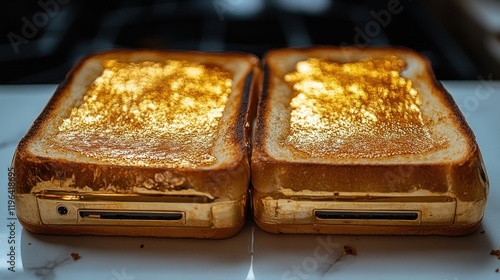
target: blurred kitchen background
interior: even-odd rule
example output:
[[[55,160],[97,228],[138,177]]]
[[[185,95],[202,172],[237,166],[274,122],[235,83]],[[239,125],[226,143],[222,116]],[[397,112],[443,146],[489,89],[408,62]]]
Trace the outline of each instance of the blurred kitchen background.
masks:
[[[99,50],[119,48],[141,48],[214,51],[245,51],[261,56],[269,49],[294,46],[323,45],[393,45],[411,47],[429,58],[439,80],[457,80],[500,79],[500,0],[442,0],[438,1],[396,0],[210,0],[175,1],[144,0],[102,1],[57,0],[19,1],[3,2],[1,12],[0,63],[1,67],[0,84],[36,84],[59,83],[74,63],[83,56]]]

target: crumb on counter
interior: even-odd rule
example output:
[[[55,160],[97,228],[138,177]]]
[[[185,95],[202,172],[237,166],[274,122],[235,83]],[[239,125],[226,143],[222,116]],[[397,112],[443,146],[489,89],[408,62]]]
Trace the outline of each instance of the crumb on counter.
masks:
[[[72,259],[75,261],[79,260],[81,257],[78,253],[72,252],[71,255]]]
[[[500,259],[500,250],[493,250],[495,249],[491,250],[490,255],[495,256],[499,259]]]
[[[345,245],[343,251],[342,250],[342,255],[350,255],[357,256],[357,252],[355,248],[349,245]]]

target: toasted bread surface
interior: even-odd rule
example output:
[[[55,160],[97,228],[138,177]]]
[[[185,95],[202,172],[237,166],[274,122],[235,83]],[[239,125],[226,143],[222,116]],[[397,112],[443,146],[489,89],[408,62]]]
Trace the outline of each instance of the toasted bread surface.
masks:
[[[289,49],[270,51],[264,59],[266,78],[263,96],[260,103],[260,114],[259,121],[266,120],[265,125],[259,125],[257,131],[257,140],[265,144],[264,150],[274,158],[297,162],[358,163],[396,163],[405,162],[411,153],[413,162],[435,162],[439,160],[461,161],[474,149],[474,137],[451,97],[435,79],[428,61],[413,51],[393,48],[321,48]],[[313,143],[301,152],[298,145],[286,138],[309,138],[296,140],[295,142],[305,142],[310,139]],[[345,146],[350,149],[344,155],[338,146]],[[383,145],[384,140],[392,141],[395,146]],[[431,138],[435,143],[426,143],[424,137]],[[347,142],[350,141],[362,142],[357,146]],[[273,134],[265,129],[273,126]],[[397,79],[386,80],[395,74]],[[435,146],[424,149],[426,144]],[[374,146],[371,141],[383,146]],[[324,142],[327,147],[322,147],[320,142]],[[326,64],[317,71],[321,63]],[[392,123],[396,128],[386,126]],[[315,123],[317,127],[307,126]],[[426,131],[417,131],[422,127]],[[389,92],[378,92],[384,89]],[[406,106],[399,109],[395,106]],[[335,93],[336,89],[343,93]],[[384,68],[384,64],[391,65]],[[446,144],[453,141],[453,145]],[[314,75],[315,70],[319,73]]]

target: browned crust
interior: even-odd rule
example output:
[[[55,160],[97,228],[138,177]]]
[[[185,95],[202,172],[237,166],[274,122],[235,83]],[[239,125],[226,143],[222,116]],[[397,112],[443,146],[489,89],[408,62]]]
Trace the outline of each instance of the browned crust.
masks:
[[[425,185],[429,191],[440,193],[451,191],[462,201],[476,201],[484,198],[488,189],[480,186],[488,185],[476,174],[478,169],[482,168],[481,156],[473,133],[452,97],[436,79],[428,60],[414,51],[399,47],[368,47],[364,48],[352,47],[320,47],[282,49],[269,51],[264,57],[263,64],[264,77],[263,88],[258,106],[256,132],[252,158],[252,183],[254,188],[262,192],[273,192],[271,184],[278,185],[271,180],[278,180],[281,186],[297,191],[306,189],[314,191],[377,192],[406,192],[412,190],[415,185]],[[338,164],[295,162],[280,160],[272,157],[266,149],[266,141],[270,140],[265,124],[271,110],[269,100],[272,94],[279,94],[271,90],[269,83],[270,77],[273,73],[271,57],[275,55],[295,54],[299,53],[307,55],[332,52],[343,52],[347,57],[362,53],[379,52],[384,51],[390,54],[408,54],[420,58],[425,65],[426,70],[422,77],[432,86],[433,93],[441,99],[453,111],[456,123],[465,136],[469,149],[467,156],[458,161],[443,160],[439,162],[428,164],[416,164],[409,162],[405,164],[384,164],[378,163],[362,164]],[[395,178],[398,182],[394,183],[387,179],[387,174]],[[399,170],[411,170],[410,175]],[[450,182],[455,189],[449,190]]]
[[[20,142],[16,151],[14,163],[18,180],[17,189],[18,193],[28,193],[40,181],[69,178],[74,174],[77,180],[77,188],[86,186],[96,190],[111,184],[125,187],[141,178],[147,179],[159,172],[171,171],[176,175],[189,178],[190,183],[187,187],[200,187],[199,191],[207,192],[216,197],[239,197],[247,190],[250,173],[248,154],[248,146],[249,138],[247,124],[253,113],[253,104],[250,100],[255,100],[256,88],[254,77],[260,77],[259,60],[253,55],[233,52],[219,53],[181,51],[141,50],[112,50],[93,54],[82,59],[71,69],[66,78],[58,87],[54,94],[27,133]],[[224,66],[224,62],[233,59],[242,59],[249,63],[249,70],[245,73],[242,82],[234,86],[243,90],[239,99],[237,117],[224,124],[234,127],[230,141],[234,143],[235,153],[232,161],[213,169],[179,168],[175,169],[171,168],[120,166],[104,163],[92,164],[42,157],[31,154],[29,147],[33,140],[44,132],[45,124],[53,118],[56,111],[60,109],[62,100],[66,94],[71,94],[69,90],[76,76],[89,60],[109,57],[129,57],[151,55],[163,57],[167,59],[183,59],[191,61],[205,60],[207,64]]]
[[[462,236],[470,234],[478,230],[482,222],[480,221],[470,225],[462,226],[388,226],[348,225],[302,225],[280,224],[274,224],[264,223],[256,219],[255,220],[256,224],[262,229],[267,232],[275,234],[279,234],[283,233],[288,234],[326,234],[349,235],[433,235],[456,236]]]
[[[265,193],[271,193],[267,185],[272,184],[271,180],[278,180],[280,185],[295,191],[309,190],[313,191],[336,192],[397,193],[410,193],[415,190],[415,185],[431,192],[444,194],[451,191],[460,201],[478,201],[487,196],[487,181],[478,174],[478,169],[485,172],[478,150],[475,150],[466,164],[424,164],[418,165],[414,164],[386,165],[358,165],[350,164],[336,165],[275,161],[268,159],[253,159],[252,166],[252,184],[255,189]],[[274,197],[276,192],[271,192]]]
[[[80,189],[87,187],[95,191],[106,188],[111,185],[116,188],[118,193],[129,193],[132,185],[140,186],[145,182],[156,177],[154,175],[170,171],[173,176],[181,178],[187,178],[187,183],[176,189],[193,188],[200,192],[208,193],[217,198],[228,198],[233,199],[241,196],[247,192],[248,182],[250,175],[248,160],[247,156],[242,156],[240,160],[231,166],[223,168],[208,170],[197,170],[193,169],[179,170],[162,168],[118,166],[91,164],[85,164],[64,160],[50,160],[38,157],[29,158],[18,155],[14,165],[19,182],[16,186],[16,192],[20,194],[30,192],[39,182],[57,180],[63,181],[69,178],[74,178],[74,189]],[[160,192],[162,187],[157,187]]]
[[[254,145],[252,154],[258,152],[261,157],[268,154],[264,151],[266,136],[264,122],[265,124],[265,116],[269,116],[269,110],[270,110],[268,102],[269,96],[269,67],[265,61],[263,63],[263,70],[262,74],[263,76],[261,93],[258,99],[256,114],[256,119],[255,124],[256,128],[253,137]]]
[[[253,130],[254,122],[256,116],[257,110],[257,105],[261,90],[262,76],[262,72],[259,64],[258,66],[254,68],[252,74],[247,75],[247,81],[248,91],[245,90],[246,96],[244,97],[244,101],[240,109],[240,114],[239,118],[244,125],[244,137],[242,143],[244,143],[250,162],[253,136],[252,134]]]
[[[60,225],[37,225],[27,223],[20,219],[19,220],[22,226],[28,231],[39,234],[58,235],[91,235],[114,236],[133,236],[156,237],[183,238],[222,239],[232,237],[242,230],[245,220],[231,228],[217,228],[185,227],[147,227],[143,226],[139,227],[127,226],[107,226],[85,225],[64,226]]]
[[[453,112],[459,124],[461,130],[465,133],[467,137],[468,145],[471,149],[471,153],[478,149],[477,141],[476,143],[476,138],[472,130],[466,121],[465,117],[461,111],[451,95],[444,87],[441,82],[437,80],[433,71],[432,70],[429,60],[426,58],[424,58],[430,75],[432,75],[433,84],[438,91],[443,94],[443,98],[445,99],[446,104],[448,104]]]

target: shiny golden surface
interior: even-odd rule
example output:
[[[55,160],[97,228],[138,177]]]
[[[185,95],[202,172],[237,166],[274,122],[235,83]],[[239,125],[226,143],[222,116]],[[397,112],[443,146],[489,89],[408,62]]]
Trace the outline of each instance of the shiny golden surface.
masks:
[[[54,145],[112,164],[149,165],[157,165],[176,167],[189,167],[211,165],[217,160],[210,152],[228,97],[232,90],[232,74],[218,68],[185,61],[168,60],[163,63],[146,61],[135,63],[126,63],[114,60],[108,60],[103,63],[104,70],[101,75],[92,83],[81,104],[73,109],[70,114],[60,125],[58,134]]]
[[[314,156],[325,156],[343,158],[351,157],[360,158],[374,158],[402,154],[413,154],[427,152],[443,143],[433,138],[423,121],[420,109],[422,102],[420,94],[412,87],[412,82],[400,75],[406,63],[394,56],[387,57],[342,64],[314,58],[298,62],[294,71],[286,75],[285,79],[293,89],[293,97],[291,101],[290,132],[285,141],[285,145],[291,145],[296,149]]]

